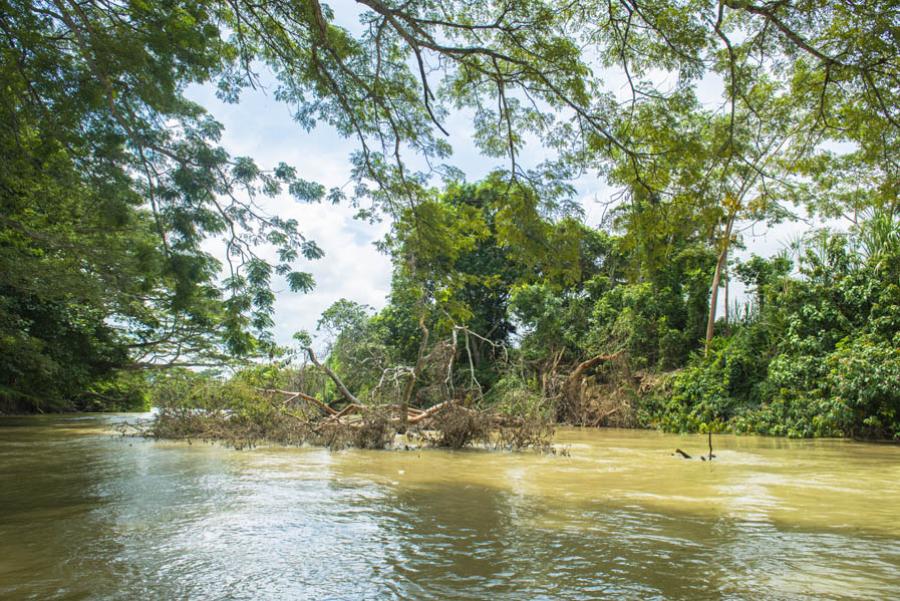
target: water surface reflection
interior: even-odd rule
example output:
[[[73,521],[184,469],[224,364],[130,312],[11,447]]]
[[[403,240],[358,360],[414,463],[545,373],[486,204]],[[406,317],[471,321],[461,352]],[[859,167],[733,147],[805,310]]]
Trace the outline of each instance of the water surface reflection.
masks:
[[[17,418],[0,419],[0,598],[390,599],[507,599],[892,598],[900,592],[900,447],[836,441],[785,441],[773,439],[718,437],[716,463],[689,462],[670,457],[674,447],[703,449],[703,439],[630,431],[565,431],[559,436],[572,457],[432,451],[331,453],[313,449],[260,449],[238,452],[212,445],[161,443],[122,439],[108,434],[110,416]]]

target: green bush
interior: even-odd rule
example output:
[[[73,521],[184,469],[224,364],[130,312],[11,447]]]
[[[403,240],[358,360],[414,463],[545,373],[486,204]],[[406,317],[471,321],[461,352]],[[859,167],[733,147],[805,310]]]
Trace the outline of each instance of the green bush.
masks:
[[[853,436],[859,436],[900,439],[900,348],[884,341],[875,340],[871,337],[843,340],[826,360],[827,372],[824,385],[827,392],[841,408],[839,422],[842,431]]]
[[[592,337],[593,347],[623,349],[627,352],[632,367],[636,369],[669,369],[682,365],[696,342],[691,333],[685,329],[687,312],[686,299],[667,287],[660,289],[648,282],[638,284],[617,286],[601,296],[594,307]]]
[[[797,438],[840,436],[842,433],[838,427],[834,411],[836,407],[825,399],[818,396],[816,392],[797,392],[783,390],[758,408],[747,410],[733,419],[729,428],[738,433],[750,433]]]
[[[511,416],[535,418],[540,417],[548,417],[555,414],[554,408],[550,402],[542,397],[536,386],[527,381],[518,374],[504,374],[497,382],[487,395],[486,400],[494,411],[504,415]]]
[[[741,327],[730,337],[716,337],[707,355],[696,355],[685,369],[675,375],[668,401],[660,404],[658,424],[665,429],[676,431],[695,431],[708,428],[716,430],[724,429],[727,423],[746,409],[758,405],[760,398],[760,386],[766,377],[768,361],[766,350],[768,342],[764,331],[753,325]]]

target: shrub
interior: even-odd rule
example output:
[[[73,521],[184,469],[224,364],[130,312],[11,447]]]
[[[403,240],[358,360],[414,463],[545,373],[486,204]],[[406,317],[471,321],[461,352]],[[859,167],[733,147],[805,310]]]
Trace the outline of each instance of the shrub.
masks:
[[[900,439],[900,349],[886,342],[875,340],[870,336],[856,339],[848,339],[838,344],[835,352],[830,354],[826,362],[827,372],[824,385],[827,392],[840,407],[838,422],[843,432],[852,436],[861,436]]]

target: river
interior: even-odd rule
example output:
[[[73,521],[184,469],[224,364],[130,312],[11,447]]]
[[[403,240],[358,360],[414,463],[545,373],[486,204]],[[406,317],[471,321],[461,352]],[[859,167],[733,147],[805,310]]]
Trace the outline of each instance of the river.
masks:
[[[775,599],[884,599],[900,597],[900,446],[834,440],[800,441],[755,437],[715,436],[715,461],[685,460],[671,455],[676,446],[696,456],[706,450],[706,437],[623,430],[561,430],[556,438],[563,454],[546,455],[469,451],[377,451],[265,448],[237,451],[216,445],[145,441],[112,434],[109,427],[123,416],[0,417],[0,598],[67,599]]]

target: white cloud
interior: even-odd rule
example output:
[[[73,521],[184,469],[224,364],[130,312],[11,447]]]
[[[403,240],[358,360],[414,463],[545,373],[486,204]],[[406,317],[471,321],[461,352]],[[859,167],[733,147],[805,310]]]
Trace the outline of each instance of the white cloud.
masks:
[[[270,214],[296,219],[303,235],[317,243],[325,251],[325,257],[316,261],[299,261],[296,268],[313,274],[317,287],[309,294],[291,293],[283,279],[276,279],[275,333],[278,343],[288,343],[293,333],[302,329],[313,331],[322,311],[340,298],[346,298],[378,308],[384,305],[390,282],[390,260],[372,245],[387,232],[387,224],[368,224],[353,219],[355,210],[348,206],[298,203],[285,193],[276,198],[260,201],[261,206]],[[263,168],[271,168],[282,161],[297,167],[299,176],[321,183],[327,187],[342,186],[350,179],[349,155],[354,148],[353,144],[323,126],[308,133],[291,120],[289,108],[262,91],[246,93],[238,105],[221,103],[215,96],[213,87],[193,87],[187,92],[190,98],[207,108],[211,114],[225,126],[222,144],[232,155],[251,156]],[[273,256],[271,249],[261,252]]]

